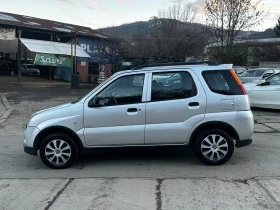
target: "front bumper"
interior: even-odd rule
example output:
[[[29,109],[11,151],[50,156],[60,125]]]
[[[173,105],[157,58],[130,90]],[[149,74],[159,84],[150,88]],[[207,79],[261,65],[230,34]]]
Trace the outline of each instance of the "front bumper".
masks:
[[[236,142],[235,146],[238,148],[246,146],[251,144],[252,143],[252,139],[248,139],[250,140],[240,140]]]
[[[37,149],[32,147],[29,147],[24,144],[23,147],[24,147],[24,151],[28,154],[36,156],[37,154]]]

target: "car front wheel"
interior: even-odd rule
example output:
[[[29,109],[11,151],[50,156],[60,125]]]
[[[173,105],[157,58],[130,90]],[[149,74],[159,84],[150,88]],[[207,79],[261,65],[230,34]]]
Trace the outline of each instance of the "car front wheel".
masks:
[[[63,169],[68,167],[72,165],[76,160],[78,156],[78,151],[77,146],[74,140],[69,136],[63,133],[56,133],[48,136],[44,139],[40,147],[40,155],[41,159],[44,163],[46,165],[51,168],[56,169]]]
[[[208,165],[220,165],[228,161],[231,157],[233,153],[234,149],[234,144],[232,138],[225,132],[221,130],[217,129],[210,129],[203,132],[199,135],[197,137],[195,141],[194,148],[199,160]]]

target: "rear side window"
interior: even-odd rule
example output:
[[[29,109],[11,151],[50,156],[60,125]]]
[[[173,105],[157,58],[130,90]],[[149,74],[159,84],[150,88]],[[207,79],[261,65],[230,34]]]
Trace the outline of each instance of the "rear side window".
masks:
[[[207,84],[209,88],[212,92],[224,95],[241,95],[245,94],[242,91],[242,90],[237,82],[232,75],[229,70],[214,70],[212,71],[204,71],[203,70],[202,75]]]
[[[172,100],[189,98],[197,95],[197,90],[194,82],[191,76],[188,72],[183,71],[181,72],[171,72],[153,73],[152,80],[151,101],[159,101]]]

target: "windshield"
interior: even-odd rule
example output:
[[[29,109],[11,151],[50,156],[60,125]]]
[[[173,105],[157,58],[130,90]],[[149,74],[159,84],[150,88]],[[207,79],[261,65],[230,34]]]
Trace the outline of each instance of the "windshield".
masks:
[[[259,77],[263,75],[263,73],[267,70],[250,70],[243,72],[241,75],[241,77]]]

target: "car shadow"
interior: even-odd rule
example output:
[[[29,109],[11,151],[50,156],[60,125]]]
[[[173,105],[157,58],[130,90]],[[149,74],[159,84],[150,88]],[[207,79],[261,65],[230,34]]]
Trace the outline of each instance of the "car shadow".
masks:
[[[154,161],[174,163],[175,162],[178,164],[184,163],[185,164],[195,164],[200,163],[196,156],[195,152],[190,148],[186,147],[162,146],[156,147],[150,146],[152,147],[135,147],[115,148],[111,148],[92,150],[90,154],[83,154],[77,161],[75,165],[89,165],[94,164],[97,162],[101,163],[104,162],[118,163],[133,162],[138,163],[140,162],[145,163],[154,162]]]
[[[274,113],[280,113],[280,110],[278,109],[272,109],[268,108],[270,109],[266,108],[252,107],[251,108],[251,109],[253,112],[256,111],[264,112],[273,114]]]

